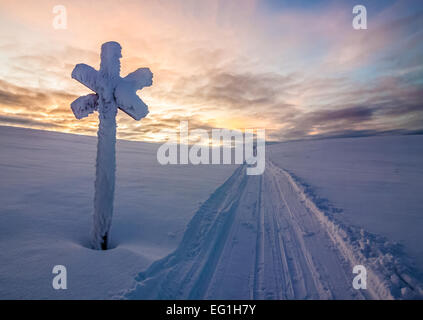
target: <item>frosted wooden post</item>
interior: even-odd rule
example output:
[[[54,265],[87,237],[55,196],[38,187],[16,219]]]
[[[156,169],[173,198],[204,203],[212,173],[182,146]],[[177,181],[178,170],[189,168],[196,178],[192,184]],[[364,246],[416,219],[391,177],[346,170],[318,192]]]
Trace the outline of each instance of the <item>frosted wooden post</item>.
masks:
[[[144,118],[148,113],[148,106],[137,96],[136,91],[152,84],[153,73],[147,68],[141,68],[123,78],[120,77],[120,70],[121,46],[116,42],[107,42],[101,46],[101,63],[99,71],[85,64],[77,64],[72,73],[72,77],[96,93],[80,97],[71,104],[72,111],[77,119],[82,119],[95,111],[99,111],[99,123],[97,153],[94,207],[94,219],[92,245],[95,250],[107,250],[110,239],[110,230],[113,212],[116,162],[115,157],[116,131],[116,117],[118,108],[136,120]]]

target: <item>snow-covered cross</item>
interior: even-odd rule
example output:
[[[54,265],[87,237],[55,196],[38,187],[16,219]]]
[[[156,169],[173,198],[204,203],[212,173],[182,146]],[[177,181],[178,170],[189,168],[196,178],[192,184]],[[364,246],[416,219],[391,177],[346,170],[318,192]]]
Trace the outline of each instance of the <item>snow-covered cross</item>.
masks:
[[[101,45],[101,63],[99,71],[85,64],[77,64],[72,73],[72,77],[96,93],[80,97],[71,104],[72,111],[77,119],[82,119],[95,111],[99,111],[99,122],[95,188],[94,209],[93,248],[107,250],[110,240],[110,228],[112,219],[114,194],[116,161],[115,156],[116,132],[116,117],[118,108],[136,120],[144,118],[148,113],[148,106],[137,96],[136,91],[152,84],[153,73],[147,68],[140,68],[123,78],[120,77],[120,70],[121,46],[116,42],[108,42]]]

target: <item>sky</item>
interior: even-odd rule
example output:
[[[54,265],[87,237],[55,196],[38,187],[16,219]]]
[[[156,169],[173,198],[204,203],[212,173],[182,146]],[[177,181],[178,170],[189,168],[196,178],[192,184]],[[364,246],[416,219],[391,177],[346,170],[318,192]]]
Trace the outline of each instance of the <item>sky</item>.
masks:
[[[268,142],[321,137],[377,134],[383,132],[423,131],[423,0],[350,1],[268,0],[140,0],[102,1],[60,0],[18,1],[0,0],[0,124],[81,134],[96,135],[98,119],[96,113],[82,120],[76,120],[70,108],[71,101],[91,92],[69,76],[77,63],[85,63],[99,69],[101,43],[117,40],[122,46],[122,77],[140,67],[149,67],[154,74],[154,85],[137,93],[149,106],[150,114],[141,121],[135,121],[122,112],[118,113],[118,138],[154,142],[165,141],[168,132],[178,129],[180,121],[189,121],[189,129],[225,128],[239,130],[247,128],[265,129]],[[354,30],[352,8],[359,3],[367,8],[367,30]],[[56,15],[52,9],[57,5],[64,5],[67,15],[67,29],[55,29],[52,23]]]

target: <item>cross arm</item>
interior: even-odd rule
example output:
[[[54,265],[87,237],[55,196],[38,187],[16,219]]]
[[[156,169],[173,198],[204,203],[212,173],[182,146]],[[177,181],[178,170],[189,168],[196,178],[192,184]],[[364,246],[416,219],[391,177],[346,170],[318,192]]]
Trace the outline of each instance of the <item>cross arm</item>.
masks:
[[[74,69],[72,73],[72,78],[78,81],[90,89],[95,92],[97,92],[99,88],[97,82],[98,82],[99,72],[93,68],[85,64],[77,64]]]
[[[81,119],[86,117],[98,109],[98,95],[96,94],[91,94],[84,96],[80,97],[71,103],[71,108],[74,114],[77,119]]]
[[[115,97],[117,103],[119,108],[130,116],[137,121],[147,116],[148,112],[148,106],[140,99],[136,93],[136,91],[148,86],[152,86],[152,81],[153,75],[149,68],[140,68],[135,71],[129,74],[124,78],[120,82],[117,86],[114,93]]]
[[[136,93],[136,89],[133,82],[124,80],[117,86],[114,93],[117,104],[119,108],[130,116],[137,121],[147,116],[148,112],[148,106],[140,99]]]
[[[137,91],[138,90],[139,90],[143,88],[143,87],[147,87],[152,85],[153,74],[150,70],[149,68],[140,68],[135,71],[127,75],[124,79],[124,80],[132,82]]]

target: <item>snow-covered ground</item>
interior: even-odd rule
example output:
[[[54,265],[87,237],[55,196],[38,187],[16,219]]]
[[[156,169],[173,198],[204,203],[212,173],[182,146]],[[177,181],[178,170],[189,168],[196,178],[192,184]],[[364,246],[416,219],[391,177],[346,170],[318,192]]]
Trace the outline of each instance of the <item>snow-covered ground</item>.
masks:
[[[331,210],[342,209],[338,217],[347,224],[359,226],[370,232],[384,236],[388,239],[401,244],[407,254],[414,260],[419,271],[423,273],[423,231],[423,200],[422,196],[423,184],[423,135],[408,135],[404,136],[387,136],[293,142],[274,145],[267,149],[268,156],[279,166],[284,168],[297,177],[314,199],[318,206],[325,211]]]
[[[86,248],[89,244],[92,224],[96,148],[97,138],[0,126],[0,299],[28,298],[33,299],[105,299],[132,285],[135,275],[153,261],[169,253],[177,246],[190,219],[203,201],[232,174],[236,166],[160,166],[155,158],[158,145],[123,141],[117,142],[117,171],[114,218],[112,226],[112,243],[116,248],[106,252],[96,251]],[[52,270],[54,265],[66,265],[68,275],[68,289],[55,291],[52,286]]]
[[[171,298],[192,299],[407,299],[423,297],[421,270],[393,239],[406,245],[407,252],[416,252],[419,256],[418,242],[401,241],[408,238],[404,233],[411,229],[417,239],[422,226],[420,189],[422,185],[421,172],[423,136],[403,136],[329,140],[276,144],[269,147],[264,176],[247,176],[242,166],[213,195],[200,209],[191,221],[180,245],[173,253],[155,263],[137,276],[134,286],[119,297],[131,299],[167,299]],[[353,289],[354,267],[358,265],[364,266],[368,273],[366,290]],[[366,221],[359,218],[367,215],[370,229],[377,222],[383,237],[366,231]],[[345,211],[335,205],[344,205],[340,199],[348,199],[352,203],[361,203],[355,210],[345,204]],[[405,227],[395,230],[394,237],[389,237],[390,222]],[[322,197],[327,189],[332,190],[331,201]],[[309,180],[315,182],[316,188],[309,184]],[[391,205],[390,212],[382,212]],[[393,220],[385,224],[386,217]]]
[[[209,199],[200,209],[191,221],[180,245],[173,253],[155,263],[137,276],[135,286],[119,297],[130,299],[346,299],[419,299],[423,297],[423,286],[408,258],[404,257],[398,248],[383,238],[344,224],[333,215],[339,213],[318,208],[306,191],[290,173],[268,160],[265,173],[261,176],[247,176],[243,165]],[[353,288],[354,268],[357,264],[367,269],[367,290],[357,290]]]
[[[91,222],[96,138],[4,127],[0,128],[0,298],[168,298],[345,299],[422,298],[421,279],[423,253],[418,246],[423,237],[419,232],[423,225],[419,195],[422,185],[423,136],[399,136],[328,140],[274,144],[267,147],[266,171],[263,176],[247,176],[245,166],[160,166],[156,159],[157,144],[118,141],[115,214],[112,229],[112,242],[115,248],[106,252],[87,249]],[[68,290],[56,291],[51,286],[53,265],[64,264],[68,270]],[[358,264],[364,265],[368,272],[368,289],[359,291],[352,288],[352,267]],[[403,247],[396,245],[391,241],[402,243]]]

